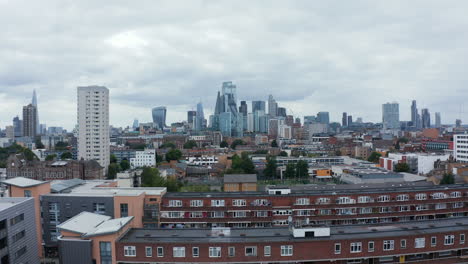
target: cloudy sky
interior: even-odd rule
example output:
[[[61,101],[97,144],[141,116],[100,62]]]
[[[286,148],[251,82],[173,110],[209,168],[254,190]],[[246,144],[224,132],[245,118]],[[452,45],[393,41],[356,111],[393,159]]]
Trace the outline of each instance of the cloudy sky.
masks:
[[[343,110],[367,121],[381,121],[381,104],[390,101],[400,102],[400,119],[408,121],[411,99],[417,99],[419,108],[428,107],[432,113],[441,111],[443,123],[452,123],[459,117],[468,121],[463,105],[467,100],[468,32],[468,1],[271,1],[232,1],[208,0],[202,1],[150,0],[146,1],[44,0],[38,1],[0,0],[0,127],[11,124],[11,118],[20,114],[22,106],[30,102],[33,89],[37,89],[41,123],[72,128],[76,121],[76,87],[82,85],[106,85],[110,90],[111,125],[130,126],[135,116],[142,122],[151,120],[150,107],[165,105],[168,109],[168,123],[185,119],[187,110],[194,109],[197,102],[202,101],[208,114],[213,110],[216,93],[224,80],[230,80],[237,83],[239,100],[267,99],[268,94],[273,94],[281,106],[287,107],[289,113],[299,116],[314,114],[319,111],[330,111],[332,120],[340,120]]]

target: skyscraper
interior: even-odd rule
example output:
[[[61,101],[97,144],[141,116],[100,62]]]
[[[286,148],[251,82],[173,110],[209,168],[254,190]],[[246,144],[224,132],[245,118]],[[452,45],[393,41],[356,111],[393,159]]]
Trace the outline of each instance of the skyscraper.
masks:
[[[139,127],[139,121],[136,117],[133,122],[132,128],[135,129]]]
[[[282,107],[278,107],[277,110],[277,116],[280,117],[285,117],[287,116],[286,109],[287,108]]]
[[[268,115],[271,117],[276,117],[277,115],[278,104],[277,103],[271,94],[270,96],[269,94],[268,105]]]
[[[37,128],[37,110],[35,106],[31,104],[28,105],[23,107],[23,133],[22,133],[24,137],[29,137],[34,138],[37,134],[38,129]]]
[[[436,128],[440,128],[441,126],[441,117],[440,112],[436,112],[435,115],[435,124]]]
[[[18,116],[17,116],[13,118],[13,122],[14,132],[15,137],[21,137],[23,129],[22,120],[20,120]]]
[[[266,111],[266,106],[265,101],[252,101],[252,113],[259,110],[264,111]]]
[[[399,117],[399,104],[395,102],[391,103],[387,103],[382,105],[382,117],[383,129],[398,129],[400,128]]]
[[[417,107],[416,102],[416,100],[414,100],[412,101],[411,110],[411,118],[412,126],[416,128],[419,128],[419,116]]]
[[[243,126],[243,130],[245,131],[247,130],[248,122],[247,123],[248,107],[246,101],[241,101],[241,105],[239,107],[239,113],[242,118]]]
[[[78,103],[77,129],[78,131],[78,159],[93,160],[97,160],[102,167],[107,171],[107,168],[110,163],[110,150],[109,127],[109,91],[106,87],[100,86],[77,87]]]
[[[241,137],[243,134],[243,116],[239,115],[237,104],[236,86],[231,81],[227,82],[222,82],[222,94],[218,93],[215,108],[215,112],[212,119],[212,126],[213,130],[220,130],[224,136],[232,136]],[[231,129],[231,132],[227,133],[227,129]],[[225,123],[229,120],[230,124]],[[231,113],[228,115],[223,113]]]
[[[36,107],[36,134],[41,134],[40,128],[39,117],[38,107],[37,100],[36,90],[34,88],[33,93],[31,104]]]
[[[319,123],[323,124],[327,124],[331,123],[329,121],[329,112],[318,112],[317,114],[316,121]]]
[[[423,108],[421,111],[421,114],[422,128],[430,128],[431,124],[430,117],[430,113],[428,109],[427,108]]]
[[[205,120],[204,115],[203,106],[201,102],[200,101],[197,105],[197,109],[196,113],[195,124],[194,128],[196,131],[200,131],[204,129],[205,127]]]
[[[342,126],[347,126],[348,125],[347,122],[347,113],[345,112],[343,112],[342,117]]]
[[[347,118],[347,126],[352,126],[353,124],[353,119],[352,115],[348,115]]]
[[[155,107],[152,109],[152,113],[153,123],[155,123],[162,131],[166,126],[166,116],[167,110],[165,106],[160,106],[162,107]]]
[[[194,128],[194,121],[196,117],[196,111],[191,110],[187,112],[187,122],[191,128]]]

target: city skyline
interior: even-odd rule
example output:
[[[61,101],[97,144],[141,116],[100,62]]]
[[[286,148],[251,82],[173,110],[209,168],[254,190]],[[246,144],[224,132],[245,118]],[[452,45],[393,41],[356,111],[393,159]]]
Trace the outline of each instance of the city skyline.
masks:
[[[467,80],[464,74],[467,36],[463,33],[468,20],[462,11],[468,4],[463,2],[441,3],[409,3],[401,1],[379,5],[370,1],[355,3],[304,3],[272,3],[267,6],[253,2],[243,11],[228,3],[190,2],[186,7],[194,12],[182,12],[180,6],[169,2],[162,3],[157,9],[151,2],[142,3],[139,7],[113,5],[114,10],[127,10],[124,19],[115,12],[92,12],[85,21],[79,20],[82,31],[69,29],[77,27],[78,15],[92,7],[94,3],[76,3],[73,13],[64,15],[66,9],[53,3],[33,3],[27,8],[38,12],[17,15],[16,9],[24,9],[21,2],[2,3],[2,17],[15,24],[15,30],[3,33],[0,47],[6,67],[0,70],[0,127],[10,126],[12,117],[21,114],[21,107],[29,102],[31,93],[35,88],[38,96],[41,122],[51,126],[63,126],[71,130],[76,119],[75,90],[78,85],[103,85],[110,89],[110,123],[116,126],[128,126],[137,115],[143,122],[152,120],[149,109],[155,105],[166,105],[168,109],[168,123],[184,120],[187,110],[194,109],[202,94],[205,116],[212,114],[219,84],[230,79],[238,86],[238,100],[267,100],[270,93],[297,118],[323,111],[330,111],[330,120],[340,121],[342,112],[352,112],[354,117],[362,117],[364,121],[379,122],[381,103],[398,101],[402,120],[409,120],[411,99],[417,99],[419,109],[428,108],[432,113],[441,112],[443,123],[454,123],[457,118],[465,119],[462,93]],[[43,22],[40,30],[30,23],[31,19]]]

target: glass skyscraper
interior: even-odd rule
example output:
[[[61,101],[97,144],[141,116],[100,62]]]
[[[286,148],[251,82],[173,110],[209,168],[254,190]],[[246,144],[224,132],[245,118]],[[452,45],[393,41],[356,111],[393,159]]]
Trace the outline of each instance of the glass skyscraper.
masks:
[[[166,107],[162,106],[160,107],[156,107],[152,109],[152,114],[153,122],[158,125],[158,126],[160,129],[164,129],[166,126],[166,115],[167,111]]]

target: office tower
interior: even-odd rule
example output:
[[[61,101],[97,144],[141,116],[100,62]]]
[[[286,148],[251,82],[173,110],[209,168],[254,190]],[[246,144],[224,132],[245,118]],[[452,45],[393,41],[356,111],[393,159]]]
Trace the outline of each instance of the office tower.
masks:
[[[347,113],[345,112],[343,112],[342,117],[342,126],[347,126],[348,125],[347,122]]]
[[[18,116],[17,116],[13,118],[13,122],[14,132],[15,137],[22,137],[23,133],[23,124],[22,120],[20,120]]]
[[[41,131],[39,120],[39,116],[37,100],[36,90],[34,88],[33,93],[31,104],[36,107],[36,134],[42,134]]]
[[[297,124],[301,124],[301,120],[298,116],[296,119],[295,117],[295,123]]]
[[[304,125],[314,123],[316,123],[316,117],[314,116],[304,116]]]
[[[363,121],[362,117],[358,117],[356,121],[356,123],[363,123]]]
[[[166,126],[166,116],[167,110],[165,106],[160,106],[162,107],[156,107],[152,109],[152,113],[153,123],[155,123],[162,131]]]
[[[266,105],[265,101],[252,101],[252,113],[256,111],[266,111]]]
[[[421,110],[421,114],[422,128],[430,128],[431,125],[430,116],[429,110],[426,108],[424,108]]]
[[[271,117],[275,117],[277,116],[278,106],[277,102],[274,99],[272,95],[269,95],[268,104],[268,115]]]
[[[224,112],[219,115],[219,129],[221,132],[223,136],[232,136],[232,121],[233,117],[232,113],[228,112]]]
[[[436,112],[435,115],[435,124],[436,128],[440,128],[441,126],[441,117],[440,112]]]
[[[456,128],[460,128],[462,124],[462,120],[460,119],[456,119],[456,120],[455,124]]]
[[[139,121],[136,117],[133,122],[132,128],[134,129],[139,128]]]
[[[387,103],[382,105],[382,117],[383,129],[399,129],[400,127],[399,114],[399,104],[395,102],[391,103]]]
[[[29,137],[34,138],[37,134],[38,129],[37,128],[37,119],[36,121],[37,115],[37,111],[36,107],[31,104],[28,105],[23,107],[23,136],[25,137]]]
[[[285,124],[288,126],[293,126],[294,122],[294,117],[291,115],[287,115],[285,119]]]
[[[318,112],[317,115],[316,120],[318,123],[325,124],[329,124],[329,112]]]
[[[248,116],[247,118],[248,112],[248,107],[246,101],[241,101],[241,105],[239,107],[239,113],[243,123],[242,127],[244,131],[246,131],[248,126]]]
[[[106,171],[109,164],[110,164],[109,111],[109,91],[106,87],[100,86],[88,86],[84,87],[77,87],[78,103],[77,129],[78,131],[78,159],[90,160],[94,160],[98,161],[100,165],[104,167]]]
[[[419,128],[419,116],[417,107],[416,102],[416,100],[414,100],[412,101],[411,110],[411,118],[412,126],[416,128]]]
[[[196,131],[200,131],[204,129],[205,125],[205,120],[204,115],[203,106],[201,102],[200,101],[197,105],[197,109],[196,113],[195,124],[194,128]]]
[[[63,134],[63,127],[48,127],[47,134],[50,135],[59,135]]]
[[[282,107],[278,107],[277,110],[277,116],[280,117],[285,117],[287,116],[286,109],[287,108]]]
[[[270,119],[268,125],[268,135],[272,137],[270,138],[277,138],[278,136],[278,130],[282,120],[276,119]]]
[[[348,115],[347,118],[347,126],[352,126],[353,124],[353,119],[352,115]]]
[[[248,113],[247,118],[247,127],[246,131],[250,132],[254,132],[255,114],[253,113]]]
[[[6,138],[13,139],[15,138],[14,129],[14,127],[12,126],[6,126],[5,129],[5,134]]]
[[[187,112],[187,123],[188,123],[190,127],[194,127],[194,121],[196,117],[196,111],[191,110]]]
[[[222,82],[222,92],[221,94],[218,92],[216,103],[214,116],[212,122],[212,130],[220,130],[223,134],[223,136],[233,136],[240,137],[244,134],[242,132],[244,127],[243,123],[243,116],[240,116],[238,111],[237,104],[236,85],[229,81],[230,82]],[[225,123],[230,120],[230,124]],[[228,134],[227,129],[231,130]],[[228,115],[223,113],[230,113]]]

